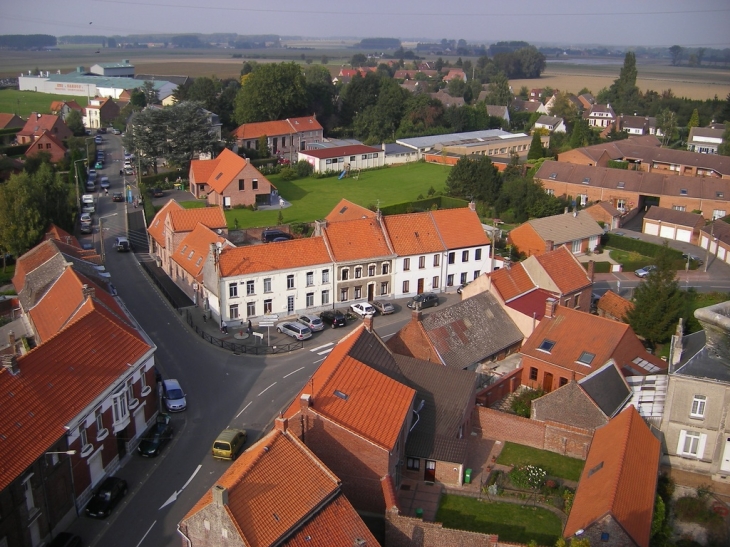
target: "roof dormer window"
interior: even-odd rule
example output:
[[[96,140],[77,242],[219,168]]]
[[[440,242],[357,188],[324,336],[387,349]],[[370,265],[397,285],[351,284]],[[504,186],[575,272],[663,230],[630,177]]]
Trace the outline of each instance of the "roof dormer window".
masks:
[[[556,342],[548,339],[544,339],[542,343],[539,345],[538,350],[548,353],[550,353]]]
[[[589,184],[591,179],[589,178],[591,177],[585,177],[582,181],[583,184]]]
[[[680,195],[685,196],[688,194],[688,190],[686,189],[680,189]]]
[[[554,173],[554,172],[550,174],[549,177],[550,180],[555,180],[557,176],[557,173]]]

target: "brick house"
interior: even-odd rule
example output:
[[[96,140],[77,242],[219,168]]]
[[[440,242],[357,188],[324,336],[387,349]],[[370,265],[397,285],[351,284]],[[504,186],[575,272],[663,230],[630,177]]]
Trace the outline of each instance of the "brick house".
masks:
[[[73,135],[61,118],[60,116],[45,114],[34,113],[29,117],[21,131],[17,133],[17,140],[19,144],[25,144],[34,142],[46,131],[60,141],[64,141]]]
[[[26,122],[21,118],[15,114],[5,113],[0,113],[0,129],[10,129],[15,128],[19,129],[24,127]]]
[[[209,205],[213,205],[223,208],[229,208],[239,205],[268,205],[278,202],[278,194],[275,186],[248,161],[228,149],[224,149],[217,158],[209,160],[192,160],[189,173],[191,193],[197,198],[206,198]]]
[[[304,545],[312,541],[324,544],[375,546],[379,545],[342,491],[341,482],[288,427],[288,420],[277,417],[274,429],[240,455],[237,459],[181,520],[177,530],[190,545],[216,547],[222,543],[238,545],[254,545],[262,547],[281,545]],[[289,469],[296,474],[296,479],[281,471]]]
[[[718,219],[701,229],[700,233],[700,237],[698,245],[704,249],[709,249],[709,253],[718,259],[730,264],[730,224],[726,222],[727,218],[723,220]]]
[[[563,534],[565,538],[588,538],[591,545],[605,545],[609,547],[649,547],[660,457],[660,442],[652,433],[635,408],[631,406],[595,432],[571,510]]]
[[[297,152],[306,150],[308,144],[323,142],[323,129],[314,115],[275,121],[247,123],[240,126],[232,133],[239,148],[258,150],[258,139],[266,136],[269,153],[288,159],[293,163],[297,160]]]
[[[544,190],[553,195],[577,198],[580,203],[606,202],[623,214],[623,223],[631,218],[630,212],[644,210],[650,205],[657,205],[666,209],[673,209],[677,211],[688,211],[699,210],[705,218],[719,218],[730,210],[730,181],[711,176],[701,177],[677,175],[662,171],[627,170],[550,161],[545,161],[534,177],[542,183]],[[721,156],[696,155],[715,159]]]
[[[120,110],[119,106],[110,98],[99,97],[95,97],[90,99],[88,104],[84,110],[84,125],[88,128],[99,128],[106,127],[119,116]]]
[[[621,225],[621,221],[622,213],[610,203],[605,201],[599,201],[584,209],[598,223],[603,223],[605,229],[611,230],[619,228]]]
[[[597,315],[616,321],[627,322],[626,317],[628,313],[635,306],[632,302],[623,298],[609,289],[596,303],[596,307]]]
[[[610,360],[614,361],[625,376],[656,374],[666,371],[667,364],[657,357],[648,353],[629,325],[559,305],[556,299],[548,299],[543,319],[529,338],[524,342],[521,352],[523,359],[521,384],[530,387],[540,387],[547,392],[566,384],[571,380],[580,380],[601,367]]]
[[[491,294],[484,292],[443,309],[435,310],[424,317],[420,311],[412,311],[412,320],[390,338],[386,344],[393,353],[439,364],[448,367],[478,371],[480,365],[501,360],[519,350],[524,336]]]
[[[591,216],[584,211],[576,211],[569,213],[567,211],[563,214],[529,220],[509,232],[508,241],[517,247],[520,253],[529,256],[544,254],[561,245],[566,245],[573,254],[577,255],[592,251],[598,246],[603,230]]]
[[[377,213],[343,198],[340,201],[324,219],[328,222],[335,222],[343,220],[354,220],[362,218],[375,218]]]
[[[24,155],[27,157],[32,157],[42,152],[50,154],[52,164],[63,160],[68,152],[65,146],[55,137],[49,131],[44,131],[38,139],[31,144],[29,146]]]
[[[698,243],[700,231],[705,225],[705,220],[702,215],[674,209],[670,209],[654,206],[650,206],[643,218],[642,232],[648,234],[668,239],[691,243],[696,245]]]
[[[83,109],[76,101],[71,100],[69,101],[52,101],[50,108],[50,113],[54,115],[59,115],[65,121],[68,115],[72,111],[76,111],[83,117],[84,114]]]

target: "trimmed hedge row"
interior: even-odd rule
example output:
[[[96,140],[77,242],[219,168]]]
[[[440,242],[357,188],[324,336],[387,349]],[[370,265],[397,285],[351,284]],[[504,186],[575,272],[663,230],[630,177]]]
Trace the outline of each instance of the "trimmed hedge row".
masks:
[[[395,204],[390,206],[385,206],[381,208],[383,215],[405,214],[411,212],[426,211],[432,209],[434,205],[440,209],[462,208],[468,206],[468,202],[460,199],[443,196],[436,196],[434,197]]]
[[[623,250],[636,252],[642,255],[655,258],[663,246],[640,240],[636,240],[625,236],[619,236],[609,233],[603,236],[601,245]],[[678,250],[669,248],[668,250],[673,260],[682,260],[682,252]]]
[[[6,155],[11,157],[15,156],[19,156],[24,155],[30,144],[25,144],[21,145],[0,146],[0,155]]]
[[[177,171],[169,171],[161,173],[143,176],[141,179],[142,184],[149,186],[155,185],[153,183],[164,182],[167,177],[171,186],[176,181],[178,176],[180,176]]]

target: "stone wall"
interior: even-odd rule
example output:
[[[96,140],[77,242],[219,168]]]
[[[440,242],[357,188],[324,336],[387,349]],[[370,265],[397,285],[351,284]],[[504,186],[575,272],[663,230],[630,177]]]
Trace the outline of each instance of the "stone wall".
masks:
[[[495,535],[491,535],[452,529],[444,528],[441,523],[427,522],[419,518],[400,516],[397,509],[390,509],[386,514],[385,546],[394,547],[497,547],[499,538]]]

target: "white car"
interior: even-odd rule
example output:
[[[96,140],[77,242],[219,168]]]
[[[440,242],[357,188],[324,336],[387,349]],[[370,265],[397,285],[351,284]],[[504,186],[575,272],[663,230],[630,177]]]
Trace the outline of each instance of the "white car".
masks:
[[[85,213],[90,213],[90,214],[95,212],[95,202],[93,194],[84,194],[82,197],[82,212]]]
[[[277,325],[277,332],[291,336],[298,340],[304,340],[312,337],[312,332],[310,328],[299,322],[293,322],[284,322]]]
[[[371,305],[367,303],[357,303],[350,306],[351,310],[362,317],[374,315],[376,313],[376,309]]]

